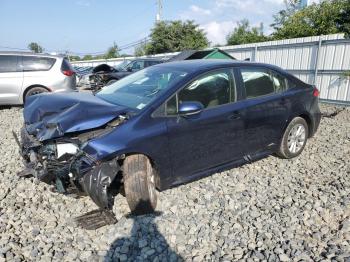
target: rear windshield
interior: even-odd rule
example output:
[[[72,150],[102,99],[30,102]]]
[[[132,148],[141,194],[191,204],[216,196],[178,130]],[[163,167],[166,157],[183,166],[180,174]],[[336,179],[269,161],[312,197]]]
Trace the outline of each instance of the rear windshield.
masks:
[[[62,71],[66,71],[70,70],[73,71],[73,68],[70,63],[66,58],[64,58],[62,63],[61,68]]]
[[[43,57],[27,56],[23,56],[22,59],[22,65],[23,71],[46,71],[50,69],[54,64],[56,60],[55,58]]]

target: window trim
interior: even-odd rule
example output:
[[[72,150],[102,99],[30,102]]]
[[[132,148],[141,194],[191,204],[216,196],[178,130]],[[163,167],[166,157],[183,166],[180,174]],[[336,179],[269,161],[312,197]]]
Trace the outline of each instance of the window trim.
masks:
[[[165,105],[165,108],[164,117],[177,117],[179,116],[178,112],[176,114],[172,115],[168,115],[167,112],[167,105],[168,101],[172,99],[175,95],[176,97],[176,110],[178,111],[179,105],[178,97],[178,93],[195,81],[200,78],[209,74],[219,71],[225,71],[229,72],[230,87],[229,102],[227,103],[203,109],[202,112],[205,111],[218,108],[219,107],[230,105],[239,101],[238,96],[237,89],[237,82],[238,82],[235,78],[235,68],[233,67],[222,67],[224,68],[213,69],[209,71],[207,71],[199,75],[198,75],[182,86],[173,94],[167,99],[163,102],[161,106]],[[234,87],[235,93],[235,101],[232,101],[232,93]]]

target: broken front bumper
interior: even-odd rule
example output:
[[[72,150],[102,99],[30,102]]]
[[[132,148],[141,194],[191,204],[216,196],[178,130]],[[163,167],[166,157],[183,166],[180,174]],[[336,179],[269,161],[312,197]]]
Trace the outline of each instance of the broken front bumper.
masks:
[[[34,136],[29,134],[25,128],[21,128],[21,137],[20,141],[14,133],[15,138],[20,147],[20,153],[23,157],[26,168],[18,174],[21,176],[34,176],[47,184],[54,185],[57,191],[64,194],[69,194],[88,195],[100,208],[107,209],[112,208],[114,196],[119,192],[121,176],[117,176],[120,172],[120,164],[116,158],[109,161],[96,161],[80,149],[74,154],[58,154],[57,145],[58,141],[51,141],[43,143],[37,140]]]

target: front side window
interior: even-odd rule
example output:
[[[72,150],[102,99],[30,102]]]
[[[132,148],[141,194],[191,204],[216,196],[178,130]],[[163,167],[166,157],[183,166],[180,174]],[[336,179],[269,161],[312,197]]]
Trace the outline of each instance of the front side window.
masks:
[[[253,98],[270,94],[272,94],[275,92],[274,83],[271,78],[268,70],[261,68],[244,68],[240,69],[242,77],[246,94],[246,98]]]
[[[219,71],[213,72],[199,78],[183,89],[178,93],[178,103],[194,101],[199,102],[203,104],[204,108],[208,108],[229,103],[230,102],[231,88],[230,72],[227,70],[223,71]]]
[[[188,73],[184,71],[180,71],[169,67],[164,67],[160,68],[154,67],[149,67],[121,79],[113,84],[107,86],[95,95],[111,103],[124,106],[131,108],[140,110],[142,109],[153,101],[169,88],[185,77]]]
[[[17,56],[5,55],[1,55],[0,58],[0,73],[11,72],[16,72],[17,70],[17,62],[18,58]]]
[[[43,57],[27,56],[23,56],[22,59],[22,65],[23,71],[45,71],[50,69],[54,64],[56,60],[55,58]]]

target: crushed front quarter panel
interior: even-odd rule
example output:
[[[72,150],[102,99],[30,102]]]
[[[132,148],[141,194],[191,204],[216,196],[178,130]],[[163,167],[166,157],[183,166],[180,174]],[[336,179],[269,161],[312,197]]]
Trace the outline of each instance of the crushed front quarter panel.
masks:
[[[83,93],[71,93],[67,94],[46,94],[29,97],[25,104],[24,113],[24,119],[28,133],[35,136],[40,141],[44,141],[55,138],[61,137],[69,133],[80,132],[100,127],[114,119],[118,116],[126,113],[126,108],[121,106],[115,105],[107,102],[91,94]]]

